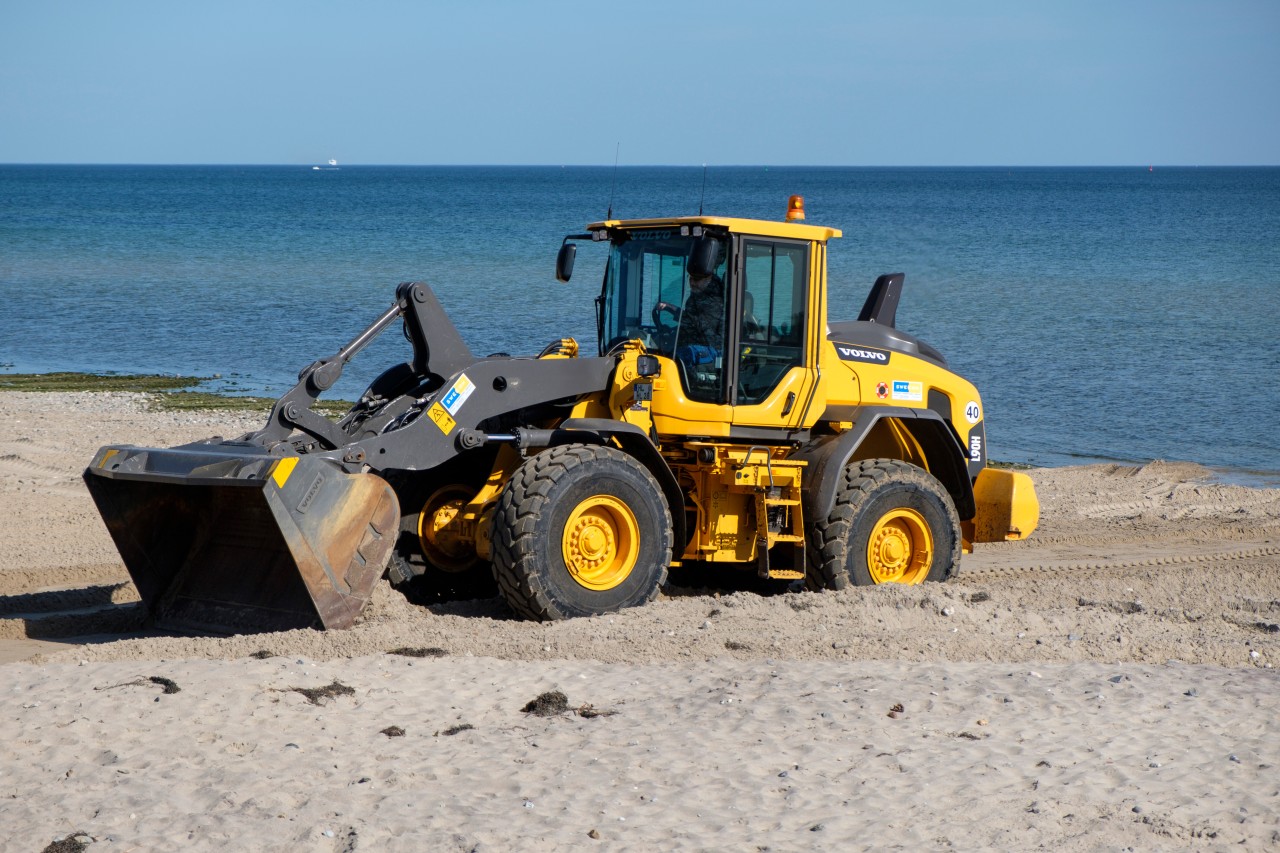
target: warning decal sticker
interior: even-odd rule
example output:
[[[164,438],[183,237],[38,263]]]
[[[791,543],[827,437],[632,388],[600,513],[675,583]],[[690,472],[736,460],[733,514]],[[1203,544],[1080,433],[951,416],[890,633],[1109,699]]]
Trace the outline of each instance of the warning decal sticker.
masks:
[[[440,429],[447,436],[453,429],[456,424],[455,421],[440,403],[436,403],[429,409],[427,414],[430,418]]]

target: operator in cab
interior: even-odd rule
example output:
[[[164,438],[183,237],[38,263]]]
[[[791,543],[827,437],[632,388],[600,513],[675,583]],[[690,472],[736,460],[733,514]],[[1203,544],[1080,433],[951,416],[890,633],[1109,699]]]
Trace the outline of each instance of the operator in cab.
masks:
[[[718,275],[712,273],[696,278],[690,278],[690,293],[681,314],[679,331],[682,344],[708,347],[715,350],[722,349],[724,336],[725,302],[724,283]]]
[[[724,280],[717,272],[723,264],[724,247],[717,242],[708,245],[700,262],[688,264],[689,292],[679,313],[674,355],[681,368],[682,384],[691,399],[708,403],[721,399],[726,325],[726,296]]]

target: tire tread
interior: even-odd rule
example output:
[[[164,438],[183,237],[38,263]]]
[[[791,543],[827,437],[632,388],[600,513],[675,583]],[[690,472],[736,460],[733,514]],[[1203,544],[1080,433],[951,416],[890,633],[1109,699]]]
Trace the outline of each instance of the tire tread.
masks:
[[[513,611],[525,618],[541,621],[563,619],[573,615],[564,611],[548,592],[546,577],[528,567],[536,564],[536,551],[539,544],[537,520],[552,509],[549,494],[556,480],[584,464],[623,464],[653,482],[654,491],[661,497],[661,490],[648,470],[633,458],[612,448],[596,445],[570,444],[556,446],[533,457],[515,471],[501,495],[492,527],[491,565],[501,594]],[[664,499],[661,553],[670,554],[673,529]],[[659,577],[642,604],[653,600],[666,580],[667,566],[664,562]]]
[[[811,525],[810,546],[810,565],[817,570],[806,575],[806,587],[813,591],[845,589],[853,583],[847,570],[849,539],[858,508],[870,499],[876,488],[890,481],[913,484],[946,497],[945,503],[954,529],[958,532],[959,522],[952,502],[935,478],[921,468],[898,460],[880,458],[852,462],[845,466],[832,508],[827,517],[816,521]],[[943,581],[953,576],[961,558],[961,538],[956,534]]]

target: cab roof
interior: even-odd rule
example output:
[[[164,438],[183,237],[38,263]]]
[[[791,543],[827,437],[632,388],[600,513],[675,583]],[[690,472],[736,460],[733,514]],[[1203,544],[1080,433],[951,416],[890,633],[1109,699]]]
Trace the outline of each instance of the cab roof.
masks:
[[[829,227],[809,225],[793,222],[748,219],[712,216],[685,216],[679,217],[621,220],[607,220],[588,224],[587,229],[591,231],[602,229],[629,229],[691,226],[698,225],[722,228],[734,233],[822,242],[843,236],[841,230]]]

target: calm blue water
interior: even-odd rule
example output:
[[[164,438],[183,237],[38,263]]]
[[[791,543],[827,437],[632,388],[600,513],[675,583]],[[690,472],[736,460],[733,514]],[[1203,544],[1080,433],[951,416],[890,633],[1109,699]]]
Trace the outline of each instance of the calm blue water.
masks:
[[[937,346],[985,396],[992,458],[1043,465],[1099,460],[1189,459],[1226,470],[1232,477],[1280,480],[1280,334],[1280,168],[904,169],[734,167],[706,172],[706,213],[780,219],[789,193],[804,194],[810,221],[845,231],[831,247],[832,319],[853,318],[876,274],[898,270],[908,274],[898,325]],[[562,236],[604,216],[612,192],[615,217],[697,213],[703,169],[554,167],[344,167],[334,172],[298,167],[142,167],[0,166],[0,371],[67,370],[222,375],[221,388],[275,396],[290,387],[299,368],[342,345],[389,305],[400,280],[429,281],[475,353],[531,354],[563,334],[594,347],[593,297],[598,290],[603,251],[584,246],[573,283],[556,283],[552,264]],[[392,331],[355,361],[337,392],[351,399],[379,369],[404,358],[406,344]]]

